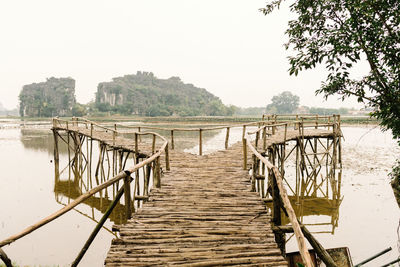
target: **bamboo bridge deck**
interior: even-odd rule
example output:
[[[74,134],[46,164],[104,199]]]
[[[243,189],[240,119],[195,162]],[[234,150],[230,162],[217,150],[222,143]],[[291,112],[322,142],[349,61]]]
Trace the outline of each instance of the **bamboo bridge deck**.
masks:
[[[149,199],[127,224],[119,226],[121,239],[114,240],[106,260],[106,266],[134,266],[167,265],[202,266],[247,264],[245,265],[288,266],[276,244],[271,226],[271,217],[262,202],[258,193],[252,192],[248,172],[242,168],[241,145],[237,144],[228,149],[204,156],[200,156],[174,151],[170,154],[171,171],[164,174],[161,188],[152,189]]]

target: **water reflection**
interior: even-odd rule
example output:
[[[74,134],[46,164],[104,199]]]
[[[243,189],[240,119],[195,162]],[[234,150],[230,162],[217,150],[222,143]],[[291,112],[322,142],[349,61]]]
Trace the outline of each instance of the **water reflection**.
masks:
[[[118,151],[96,141],[82,137],[78,138],[72,135],[64,134],[58,136],[59,162],[54,157],[55,173],[54,191],[56,202],[64,206],[90,190],[110,179],[126,166],[131,166],[137,163],[137,158],[133,155],[126,152]],[[91,213],[83,212],[79,212],[84,216],[96,221],[94,209],[104,214],[108,207],[113,201],[119,189],[122,185],[122,181],[107,188],[94,195],[82,203],[91,208]],[[47,133],[45,134],[30,130],[21,130],[23,143],[26,148],[38,150],[54,151],[54,140],[52,135]],[[174,137],[176,144],[175,149],[182,150],[193,147],[199,141],[196,132],[178,132]],[[134,185],[132,190],[136,190],[136,195],[145,196],[145,183],[146,170],[143,168],[131,175],[134,179]],[[110,220],[115,224],[122,224],[127,222],[126,210],[124,200],[120,200],[110,216]],[[206,131],[203,135],[203,140],[207,141],[212,140],[219,131]],[[132,133],[121,131],[123,137],[134,140],[134,136]],[[134,209],[140,208],[144,201],[135,201],[133,204]],[[141,142],[151,141],[147,136],[143,136]],[[149,174],[150,180],[147,186],[152,187],[152,174]],[[166,131],[158,131],[162,134],[166,135]],[[64,165],[60,164],[61,161]]]

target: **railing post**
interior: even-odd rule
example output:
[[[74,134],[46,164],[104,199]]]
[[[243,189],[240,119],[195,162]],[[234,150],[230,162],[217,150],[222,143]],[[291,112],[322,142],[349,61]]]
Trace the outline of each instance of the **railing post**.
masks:
[[[229,137],[230,127],[227,127],[226,130],[225,146],[225,149],[228,149],[229,143]]]
[[[130,180],[130,176],[126,176],[125,178],[124,176],[124,193],[125,199],[126,215],[127,219],[130,219],[132,216],[131,203]],[[139,177],[135,177],[136,180]]]
[[[265,152],[266,146],[266,128],[265,124],[263,130],[262,135],[263,145],[263,149]]]
[[[12,263],[11,261],[3,250],[0,247],[0,258],[4,263],[6,267],[12,267]]]
[[[296,120],[294,126],[294,130],[295,130],[299,129],[297,128],[298,126],[298,115],[296,115]]]
[[[252,157],[253,164],[252,165],[252,172],[251,187],[251,191],[254,192],[256,191],[256,187],[255,183],[256,185],[257,168],[257,158],[255,154],[253,154]]]
[[[154,186],[157,188],[161,188],[161,178],[160,163],[160,159],[158,156],[155,161],[155,169],[153,174],[154,180]]]
[[[200,127],[199,132],[199,154],[201,157],[202,153],[202,130]]]
[[[260,136],[259,131],[256,132],[255,143],[255,147],[257,150],[258,146],[259,136],[259,134]]]
[[[318,115],[317,113],[316,118],[316,124],[315,129],[318,129],[318,118],[319,120]]]
[[[85,254],[89,247],[104,224],[117,204],[118,204],[121,197],[124,192],[124,188],[121,188],[118,192],[115,198],[106,211],[99,222],[98,223],[86,242],[77,257],[71,265],[71,267],[79,266],[78,265],[79,263]],[[128,178],[130,178],[129,175]]]
[[[273,222],[275,226],[280,226],[281,224],[281,208],[282,204],[278,185],[276,179],[275,173],[274,173],[273,169],[269,169],[272,185],[273,210]],[[283,255],[285,255],[285,235],[282,233],[277,233],[279,232],[275,233],[275,240]]]
[[[135,133],[135,152],[137,155],[138,151],[138,133]]]
[[[168,171],[170,170],[170,166],[169,153],[169,145],[168,142],[165,148],[165,156],[166,166],[166,170]]]
[[[174,132],[175,131],[171,130],[171,149],[174,150]]]
[[[90,126],[90,137],[93,137],[93,123],[91,123]]]
[[[116,124],[114,124],[113,137],[113,145],[115,145],[116,137]]]
[[[156,137],[155,133],[154,135],[153,133],[152,140],[152,154],[156,153],[155,152]]]
[[[247,139],[242,139],[243,149],[243,170],[247,170]]]

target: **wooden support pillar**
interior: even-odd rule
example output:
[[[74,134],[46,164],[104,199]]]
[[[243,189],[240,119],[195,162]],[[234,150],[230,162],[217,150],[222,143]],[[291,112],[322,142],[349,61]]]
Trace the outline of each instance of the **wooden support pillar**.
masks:
[[[228,149],[229,143],[229,137],[230,131],[230,127],[227,127],[226,130],[225,145],[225,149]]]
[[[126,217],[127,219],[131,219],[132,215],[131,202],[131,198],[130,183],[131,179],[130,176],[126,176],[124,179],[124,191],[125,201],[126,213]]]
[[[263,145],[263,149],[265,152],[266,148],[266,126],[264,126],[262,134]]]
[[[12,267],[12,263],[11,261],[3,250],[0,247],[0,258],[4,263],[6,267]]]
[[[258,146],[258,143],[259,139],[260,131],[258,131],[256,132],[255,143],[255,147],[257,150]]]
[[[243,149],[243,170],[247,170],[247,139],[242,139]]]
[[[252,166],[252,170],[251,187],[251,191],[254,192],[256,191],[256,183],[257,169],[256,171],[257,165],[257,159],[256,155],[252,155],[252,159],[253,163]]]
[[[135,138],[134,136],[135,140],[135,153],[138,154],[138,133],[135,133]]]
[[[152,136],[152,154],[156,153],[155,152],[156,139],[156,135],[154,133]]]
[[[199,154],[201,157],[202,153],[202,131],[203,131],[200,127],[199,132]]]
[[[171,150],[174,150],[174,132],[175,131],[171,130]]]
[[[169,152],[169,145],[167,144],[165,148],[165,153],[166,169],[168,171],[170,171],[170,167]]]
[[[146,170],[146,174],[144,178],[144,193],[147,197],[149,193],[149,183],[151,174],[152,166],[151,168],[151,163],[150,163],[145,166]]]
[[[54,129],[53,128],[54,146],[54,157],[55,175],[55,180],[58,181],[59,179],[60,174],[59,171],[59,154],[58,137],[58,132]]]
[[[154,162],[155,168],[154,166],[153,179],[154,179],[153,183],[156,188],[161,188],[161,176],[160,163],[160,159],[161,158],[157,157]]]
[[[283,204],[281,201],[278,184],[277,183],[275,175],[272,169],[269,170],[270,173],[272,185],[273,210],[273,222],[275,226],[280,226],[282,222],[281,221],[281,207]],[[286,252],[285,245],[285,234],[283,233],[275,232],[275,240],[283,256],[285,256]]]

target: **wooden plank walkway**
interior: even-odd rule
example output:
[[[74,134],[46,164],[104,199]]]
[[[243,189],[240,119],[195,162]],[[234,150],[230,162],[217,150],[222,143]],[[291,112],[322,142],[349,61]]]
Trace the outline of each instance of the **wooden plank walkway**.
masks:
[[[176,265],[193,266],[235,265],[264,266],[288,266],[276,245],[270,222],[271,218],[257,193],[252,192],[248,172],[242,169],[241,143],[237,143],[225,151],[220,151],[204,156],[199,156],[176,151],[170,152],[171,171],[165,173],[162,179],[162,185],[160,189],[153,188],[149,199],[127,224],[119,226],[121,239],[113,240],[111,247],[105,262],[107,266],[156,266],[162,265],[172,266]]]

